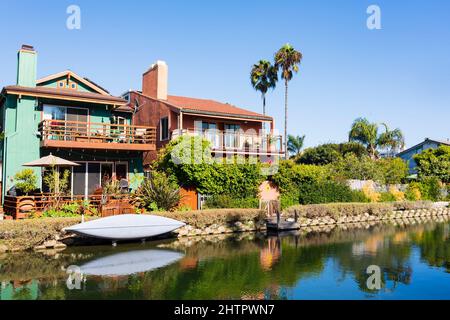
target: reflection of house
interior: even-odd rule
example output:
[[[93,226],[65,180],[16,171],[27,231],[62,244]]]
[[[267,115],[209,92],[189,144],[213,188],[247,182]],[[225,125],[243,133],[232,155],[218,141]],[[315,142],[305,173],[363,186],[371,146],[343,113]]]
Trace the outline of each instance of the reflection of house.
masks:
[[[268,134],[261,134],[261,130],[266,122],[273,129],[273,118],[254,112],[236,107],[226,103],[202,99],[168,95],[168,67],[164,61],[158,61],[143,75],[142,86],[142,91],[130,91],[124,94],[124,98],[129,101],[129,106],[137,111],[134,120],[134,124],[148,125],[157,127],[157,148],[161,148],[171,140],[181,135],[200,135],[210,141],[214,154],[226,155],[231,154],[256,155],[281,155],[281,136],[275,136]],[[143,161],[147,164],[156,157],[156,152],[149,152]]]
[[[37,54],[32,46],[22,46],[18,53],[17,84],[4,87],[1,93],[0,102],[1,111],[0,118],[1,131],[5,132],[5,137],[1,143],[4,188],[3,195],[12,185],[12,178],[19,171],[23,169],[22,164],[37,159],[50,153],[78,163],[82,165],[71,170],[71,189],[73,194],[80,195],[92,194],[102,183],[102,178],[109,179],[113,177],[129,179],[134,172],[142,173],[142,152],[155,150],[155,128],[132,126],[132,110],[127,105],[127,101],[113,96],[97,84],[70,71],[61,72],[40,79],[36,78]],[[36,169],[39,174],[41,169]]]
[[[409,162],[409,167],[411,175],[412,174],[416,173],[416,168],[417,164],[414,160],[414,156],[421,153],[426,150],[431,148],[436,149],[442,145],[450,146],[450,140],[445,141],[441,140],[435,140],[427,138],[424,141],[416,145],[397,154],[397,156],[404,160]]]

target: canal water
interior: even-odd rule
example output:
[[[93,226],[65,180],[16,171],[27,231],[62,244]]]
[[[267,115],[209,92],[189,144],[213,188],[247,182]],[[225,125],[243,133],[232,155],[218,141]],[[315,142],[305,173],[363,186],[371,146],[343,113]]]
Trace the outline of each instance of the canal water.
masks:
[[[429,222],[406,226],[376,225],[369,228],[337,229],[327,232],[296,233],[276,235],[258,234],[249,234],[131,244],[121,244],[117,246],[73,247],[58,253],[20,253],[0,255],[0,298],[4,300],[11,299],[450,299],[450,223]]]

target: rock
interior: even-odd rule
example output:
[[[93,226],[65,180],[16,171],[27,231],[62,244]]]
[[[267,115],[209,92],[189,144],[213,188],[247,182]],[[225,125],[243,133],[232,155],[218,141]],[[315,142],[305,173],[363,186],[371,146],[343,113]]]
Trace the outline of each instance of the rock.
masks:
[[[4,253],[8,251],[8,247],[5,245],[0,245],[0,253]]]
[[[57,243],[54,245],[54,249],[65,249],[67,246],[63,243],[58,242],[59,243]]]
[[[46,250],[46,247],[44,245],[41,245],[34,247],[34,250],[37,251],[41,251]]]
[[[45,242],[44,242],[43,246],[45,246],[47,248],[53,248],[57,243],[57,241],[55,240],[50,240]]]

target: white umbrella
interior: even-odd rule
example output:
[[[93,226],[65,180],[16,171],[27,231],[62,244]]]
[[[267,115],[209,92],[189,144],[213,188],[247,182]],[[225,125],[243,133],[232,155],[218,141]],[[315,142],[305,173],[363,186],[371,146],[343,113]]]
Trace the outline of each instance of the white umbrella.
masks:
[[[37,160],[36,160],[23,164],[23,166],[32,167],[48,167],[55,166],[60,167],[64,166],[66,167],[79,166],[80,164],[54,156],[50,153],[50,155],[41,158]]]

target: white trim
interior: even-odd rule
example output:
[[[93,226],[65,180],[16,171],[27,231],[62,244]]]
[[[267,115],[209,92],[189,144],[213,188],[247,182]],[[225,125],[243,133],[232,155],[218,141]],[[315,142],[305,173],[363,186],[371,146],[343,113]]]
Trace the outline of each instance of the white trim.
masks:
[[[50,75],[46,77],[37,80],[36,83],[37,85],[58,78],[65,76],[72,77],[89,87],[98,93],[105,95],[110,96],[110,94],[96,85],[73,72],[69,70],[67,70],[62,72]]]

